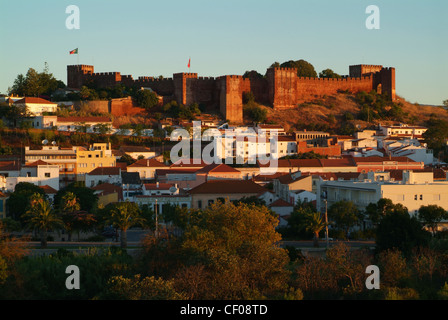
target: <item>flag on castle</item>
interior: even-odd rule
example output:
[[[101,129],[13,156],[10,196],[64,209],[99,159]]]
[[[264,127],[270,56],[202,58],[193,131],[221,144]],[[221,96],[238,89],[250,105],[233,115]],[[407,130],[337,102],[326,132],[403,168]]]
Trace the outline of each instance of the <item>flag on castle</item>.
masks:
[[[188,68],[190,68],[191,57],[190,59],[189,57]]]
[[[72,49],[69,53],[71,54],[69,55],[74,54],[78,54],[78,48],[77,48],[73,50]]]

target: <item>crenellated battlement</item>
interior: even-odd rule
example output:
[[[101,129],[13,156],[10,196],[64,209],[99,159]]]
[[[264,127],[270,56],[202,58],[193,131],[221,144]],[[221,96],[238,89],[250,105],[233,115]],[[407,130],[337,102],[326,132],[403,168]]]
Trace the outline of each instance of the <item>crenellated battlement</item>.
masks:
[[[162,101],[170,101],[174,99],[182,104],[201,103],[210,108],[218,108],[227,120],[242,121],[242,98],[244,92],[253,92],[256,101],[277,108],[295,108],[300,102],[312,100],[320,96],[336,94],[341,91],[356,93],[362,91],[369,92],[373,90],[388,93],[391,99],[395,99],[395,68],[378,65],[371,65],[359,64],[349,66],[349,75],[338,78],[298,77],[296,68],[284,67],[273,67],[267,69],[267,76],[263,78],[245,78],[241,75],[224,75],[216,77],[198,77],[197,73],[184,72],[174,73],[172,78],[162,78],[147,76],[139,76],[136,80],[130,75],[122,75],[118,72],[106,72],[94,73],[94,66],[88,65],[67,65],[67,87],[75,89],[79,89],[87,83],[93,81],[98,87],[111,88],[119,84],[127,86],[140,86],[149,87],[162,97]]]
[[[307,81],[326,82],[324,81],[331,82],[341,82],[360,81],[371,80],[373,76],[369,75],[368,76],[358,77],[352,77],[332,78],[328,78],[308,77],[298,77],[298,80],[301,81]]]
[[[120,75],[120,73],[118,72],[103,72],[99,73],[94,73],[91,75],[96,76],[113,76]]]
[[[177,74],[173,74],[173,78],[197,78],[198,76],[198,74],[196,73],[175,73]]]
[[[285,67],[272,67],[274,68],[270,68],[276,71],[282,71],[293,72],[297,73],[297,68]]]

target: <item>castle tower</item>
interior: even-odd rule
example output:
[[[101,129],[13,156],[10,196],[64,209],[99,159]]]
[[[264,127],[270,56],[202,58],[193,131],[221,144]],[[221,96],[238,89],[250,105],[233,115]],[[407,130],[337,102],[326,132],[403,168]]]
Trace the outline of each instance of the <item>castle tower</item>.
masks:
[[[358,65],[353,65],[349,66],[349,75],[350,77],[359,78],[379,72],[383,69],[383,65],[369,65],[362,64]]]
[[[91,76],[94,72],[94,66],[88,65],[68,65],[67,68],[67,87],[69,88],[76,89],[80,89],[89,76]]]
[[[174,93],[176,100],[180,103],[185,105],[189,105],[195,102],[195,89],[196,81],[198,78],[198,73],[177,73],[173,74],[174,84]]]
[[[391,68],[384,68],[379,72],[382,93],[384,93],[388,94],[388,95],[392,101],[396,101],[395,75],[395,68],[389,67]]]
[[[229,75],[227,76],[223,76],[218,78],[219,84],[218,83],[219,93],[219,101],[220,111],[225,119],[235,123],[243,123],[243,85],[243,80],[242,76],[234,75]]]
[[[274,108],[292,108],[296,106],[298,101],[297,92],[297,68],[277,68],[269,68],[267,71],[267,76],[269,91],[269,101]]]

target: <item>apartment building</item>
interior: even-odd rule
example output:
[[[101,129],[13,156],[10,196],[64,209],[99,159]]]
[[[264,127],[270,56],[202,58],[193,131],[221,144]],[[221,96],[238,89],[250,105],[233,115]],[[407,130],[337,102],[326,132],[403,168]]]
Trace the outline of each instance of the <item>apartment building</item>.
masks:
[[[95,143],[90,145],[88,149],[81,147],[76,147],[76,173],[78,176],[78,180],[83,178],[85,174],[90,172],[96,168],[101,167],[116,167],[116,159],[113,155],[111,145],[110,143]]]
[[[328,207],[334,203],[343,200],[352,201],[359,209],[364,210],[371,203],[375,203],[382,198],[387,198],[406,207],[411,215],[416,214],[421,206],[437,205],[448,211],[448,181],[434,180],[434,174],[430,171],[414,172],[410,170],[404,170],[402,173],[402,181],[397,181],[390,176],[390,172],[369,172],[366,179],[355,181],[321,181],[318,186],[317,199],[317,206],[318,210],[324,209],[326,200]]]
[[[59,167],[59,171],[60,187],[63,187],[75,181],[76,181],[76,166],[77,162],[76,149],[78,147],[66,148],[61,148],[55,145],[49,146],[45,145],[40,149],[32,149],[28,146],[25,147],[25,156],[24,154],[25,165],[34,162],[38,160],[42,160],[50,165],[56,165]]]

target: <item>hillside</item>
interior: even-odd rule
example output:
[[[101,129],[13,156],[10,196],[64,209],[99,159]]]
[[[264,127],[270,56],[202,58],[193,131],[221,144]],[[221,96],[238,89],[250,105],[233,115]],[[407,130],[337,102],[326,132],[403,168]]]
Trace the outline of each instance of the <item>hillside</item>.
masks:
[[[353,115],[355,119],[360,110],[359,106],[356,102],[354,96],[349,94],[340,93],[336,95],[324,97],[313,101],[300,104],[296,109],[275,110],[269,107],[261,106],[263,108],[267,109],[267,122],[277,123],[283,125],[286,131],[291,130],[297,130],[312,124],[318,124],[318,127],[327,127],[333,129],[337,129],[345,119],[345,115],[348,111]],[[399,102],[401,102],[403,111],[407,114],[404,119],[406,123],[418,125],[424,125],[426,120],[433,116],[441,119],[448,120],[448,111],[441,107],[437,107],[426,105],[419,105],[411,103],[401,97],[397,97]],[[398,121],[389,121],[383,120],[375,122],[369,123],[359,120],[350,120],[352,124],[357,125],[361,128],[380,122],[383,124],[389,124]]]

